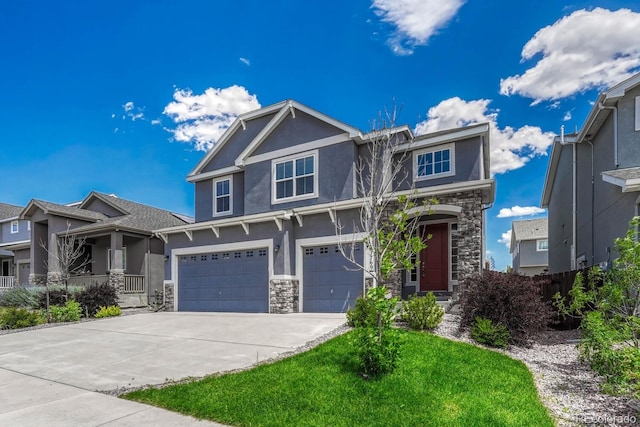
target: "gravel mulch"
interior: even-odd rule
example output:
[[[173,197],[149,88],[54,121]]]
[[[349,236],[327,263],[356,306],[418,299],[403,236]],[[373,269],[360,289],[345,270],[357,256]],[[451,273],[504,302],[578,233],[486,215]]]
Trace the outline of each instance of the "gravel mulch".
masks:
[[[579,362],[576,341],[580,338],[579,331],[560,331],[550,330],[540,336],[530,348],[510,347],[505,350],[496,350],[525,363],[532,373],[540,398],[556,420],[557,425],[562,427],[567,426],[596,425],[617,426],[640,425],[640,401],[629,398],[611,396],[600,392],[600,385],[603,379],[592,371],[586,364]],[[443,337],[476,345],[470,338],[468,332],[459,331],[460,319],[459,315],[447,313],[434,333]]]

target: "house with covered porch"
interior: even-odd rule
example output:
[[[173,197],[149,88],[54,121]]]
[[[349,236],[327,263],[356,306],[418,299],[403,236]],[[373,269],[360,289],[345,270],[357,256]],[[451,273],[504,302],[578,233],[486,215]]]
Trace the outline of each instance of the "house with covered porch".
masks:
[[[29,260],[29,284],[59,284],[63,278],[56,261],[59,239],[65,236],[73,236],[84,245],[81,256],[77,261],[85,266],[68,280],[70,285],[83,285],[108,283],[117,289],[121,306],[143,306],[153,301],[157,294],[161,293],[164,276],[164,243],[151,232],[155,228],[188,224],[189,218],[164,210],[97,192],[91,192],[83,201],[70,205],[58,204],[40,200],[31,200],[19,215],[19,219],[31,221],[31,234],[28,248],[14,251],[15,260]]]
[[[30,239],[30,225],[29,221],[19,219],[19,215],[23,208],[15,205],[0,203],[0,290],[13,287],[15,284],[26,283],[28,280],[28,270],[29,266],[22,263],[16,263],[13,250],[17,248],[21,248],[28,247]]]

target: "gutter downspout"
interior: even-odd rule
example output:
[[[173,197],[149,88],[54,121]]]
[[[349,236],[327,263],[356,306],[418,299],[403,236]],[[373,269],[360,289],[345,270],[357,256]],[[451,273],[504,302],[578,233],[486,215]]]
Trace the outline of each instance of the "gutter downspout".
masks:
[[[598,104],[599,111],[605,109],[613,110],[613,122],[614,144],[614,163],[616,170],[619,166],[618,155],[618,110],[616,106],[605,106],[601,101]]]
[[[595,221],[595,182],[594,159],[594,146],[592,142],[585,139],[584,142],[588,143],[591,147],[591,152],[592,156],[591,161],[591,266],[595,265],[594,264],[595,254],[595,237],[594,239],[595,227],[594,223]]]

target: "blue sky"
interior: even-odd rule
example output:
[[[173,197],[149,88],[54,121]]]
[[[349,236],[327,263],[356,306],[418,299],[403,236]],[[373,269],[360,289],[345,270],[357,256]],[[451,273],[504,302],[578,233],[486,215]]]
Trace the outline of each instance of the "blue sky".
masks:
[[[61,1],[0,1],[0,101],[0,168],[3,179],[0,201],[24,206],[32,197],[60,203],[78,201],[94,189],[181,213],[193,214],[193,187],[184,178],[238,113],[291,98],[367,132],[378,111],[395,104],[401,107],[399,124],[408,124],[419,133],[483,121],[492,122],[492,167],[497,183],[497,199],[487,215],[487,248],[500,270],[510,263],[506,233],[515,219],[545,216],[546,212],[537,212],[552,138],[564,123],[568,131],[580,128],[598,92],[640,70],[640,4],[636,1],[579,1],[393,0],[365,0],[312,2],[235,0],[231,1]]]

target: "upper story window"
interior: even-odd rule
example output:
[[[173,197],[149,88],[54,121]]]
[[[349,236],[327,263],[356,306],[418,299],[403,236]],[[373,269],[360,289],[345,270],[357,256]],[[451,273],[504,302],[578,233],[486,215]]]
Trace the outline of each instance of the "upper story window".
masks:
[[[537,251],[548,251],[548,240],[546,239],[540,239],[542,240],[537,240],[537,245],[536,243]]]
[[[11,234],[15,234],[19,232],[19,221],[12,221],[11,224]]]
[[[454,152],[452,144],[443,147],[441,146],[436,149],[427,149],[414,152],[414,160],[415,176],[416,180],[427,179],[454,175]]]
[[[317,197],[317,152],[314,152],[283,159],[274,160],[272,164],[273,188],[273,203],[278,203],[291,200],[302,199]]]
[[[232,212],[232,182],[231,177],[226,177],[214,181],[214,215],[218,215],[229,214]]]

